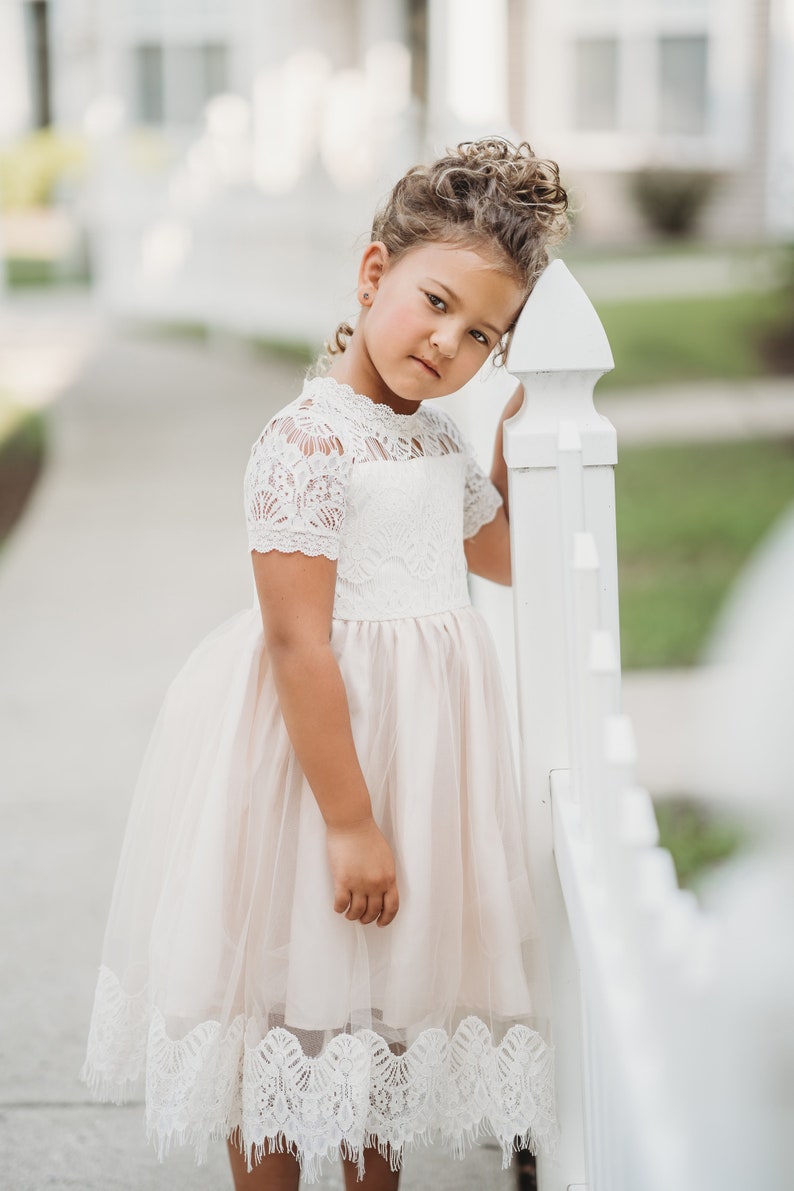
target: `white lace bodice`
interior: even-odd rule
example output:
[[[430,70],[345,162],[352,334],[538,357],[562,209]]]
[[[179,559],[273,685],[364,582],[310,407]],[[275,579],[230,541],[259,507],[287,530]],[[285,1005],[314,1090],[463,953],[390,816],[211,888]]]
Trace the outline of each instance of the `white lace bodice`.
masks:
[[[244,482],[249,547],[260,552],[275,550],[325,556],[338,561],[334,616],[343,620],[380,620],[427,615],[469,604],[463,542],[494,517],[502,499],[476,461],[454,422],[440,409],[422,404],[415,414],[401,415],[326,376],[307,381],[301,395],[271,420],[253,447]]]

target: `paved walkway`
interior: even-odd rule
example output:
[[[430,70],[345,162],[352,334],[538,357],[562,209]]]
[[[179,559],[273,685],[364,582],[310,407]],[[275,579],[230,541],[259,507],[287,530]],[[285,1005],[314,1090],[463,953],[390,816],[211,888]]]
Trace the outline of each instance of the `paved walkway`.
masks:
[[[655,252],[638,251],[600,257],[596,252],[579,251],[573,246],[563,245],[561,254],[580,283],[594,302],[675,297],[684,294],[690,296],[766,290],[779,284],[781,264],[779,250],[758,247],[740,252],[725,252],[716,247],[695,249],[684,247],[677,249],[669,244]]]
[[[4,826],[0,837],[3,979],[0,1002],[3,1031],[0,1083],[0,1166],[7,1191],[38,1191],[42,1188],[207,1190],[228,1185],[222,1148],[216,1148],[208,1166],[195,1173],[190,1156],[177,1154],[161,1168],[141,1139],[141,1105],[119,1109],[93,1106],[77,1081],[104,919],[131,789],[164,687],[201,635],[254,597],[241,516],[241,472],[250,444],[269,415],[296,391],[297,371],[229,349],[214,353],[187,345],[106,334],[101,320],[78,304],[31,319],[32,307],[6,320],[0,333],[0,366],[14,365],[17,387],[32,401],[44,401],[65,384],[69,391],[54,410],[51,464],[25,518],[0,561],[0,789]],[[684,740],[695,676],[687,673],[627,676],[626,705],[635,716],[640,752],[651,766],[639,775],[652,789],[682,775],[669,773],[671,749],[659,746],[658,723]],[[513,1178],[500,1172],[497,1153],[483,1148],[458,1167],[431,1150],[410,1158],[404,1188],[510,1188]],[[776,389],[781,411],[788,398]]]
[[[739,382],[715,381],[619,391],[607,390],[603,396],[596,390],[596,406],[617,428],[619,445],[656,442],[699,442],[740,438],[794,436],[794,377],[770,377]]]

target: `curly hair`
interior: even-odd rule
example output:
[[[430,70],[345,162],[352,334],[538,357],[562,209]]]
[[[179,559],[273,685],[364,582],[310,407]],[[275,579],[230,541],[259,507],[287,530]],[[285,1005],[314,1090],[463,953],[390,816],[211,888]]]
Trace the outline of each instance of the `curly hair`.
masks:
[[[373,219],[370,240],[383,242],[394,261],[414,247],[430,242],[465,243],[485,252],[523,288],[525,300],[549,261],[549,247],[563,239],[568,231],[568,197],[555,162],[537,157],[526,141],[517,145],[496,136],[459,144],[434,162],[413,167],[398,181]],[[342,323],[325,347],[330,356],[342,353],[353,330],[349,323]],[[503,364],[509,343],[509,331],[497,350],[496,363]]]

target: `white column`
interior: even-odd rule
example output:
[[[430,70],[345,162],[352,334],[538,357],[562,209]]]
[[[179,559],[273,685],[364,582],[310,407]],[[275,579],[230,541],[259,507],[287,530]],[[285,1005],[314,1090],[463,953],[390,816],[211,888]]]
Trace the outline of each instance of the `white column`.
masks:
[[[509,134],[507,73],[508,0],[492,0],[485,6],[478,0],[430,0],[428,7],[428,57],[429,61],[428,138],[431,150],[438,151],[449,144],[462,139],[473,139],[488,133]]]
[[[23,6],[21,0],[0,0],[0,78],[2,82],[2,102],[0,106],[0,145],[6,139],[10,140],[29,128],[31,117],[30,81],[28,76],[23,19]],[[0,300],[4,298],[6,273],[3,244],[0,238]]]
[[[766,114],[768,122],[767,144],[768,148],[765,213],[768,230],[776,236],[791,237],[794,233],[794,122],[791,117],[794,107],[794,0],[771,0],[770,25],[768,103]]]
[[[371,149],[374,175],[389,183],[400,175],[421,156],[411,104],[411,58],[408,38],[406,0],[369,0],[359,8],[360,22],[359,34],[366,84],[367,106],[373,112]]]
[[[0,142],[18,135],[29,127],[31,118],[31,100],[24,30],[24,16],[22,0],[0,0],[0,78],[2,82],[2,102],[0,106]]]
[[[433,153],[439,152],[446,142],[450,118],[447,101],[448,79],[448,56],[447,31],[450,0],[428,0],[427,11],[427,107],[426,132],[429,150]]]
[[[392,41],[402,45],[406,44],[407,29],[406,12],[404,0],[367,0],[366,4],[362,5],[359,11],[361,24],[362,41],[365,47],[385,41]]]

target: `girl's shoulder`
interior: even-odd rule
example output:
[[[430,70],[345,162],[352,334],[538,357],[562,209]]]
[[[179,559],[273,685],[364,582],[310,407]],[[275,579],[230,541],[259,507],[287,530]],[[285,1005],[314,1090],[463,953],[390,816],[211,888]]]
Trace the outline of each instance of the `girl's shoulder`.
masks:
[[[288,445],[296,447],[306,456],[319,452],[325,455],[346,453],[351,449],[353,434],[351,422],[333,386],[324,383],[327,378],[315,377],[305,381],[299,395],[273,415],[254,444],[253,451],[283,448]]]
[[[431,403],[425,402],[422,407],[422,412],[426,428],[426,432],[435,436],[446,443],[448,452],[467,453],[468,445],[465,437],[451,415],[443,408],[435,402]]]

